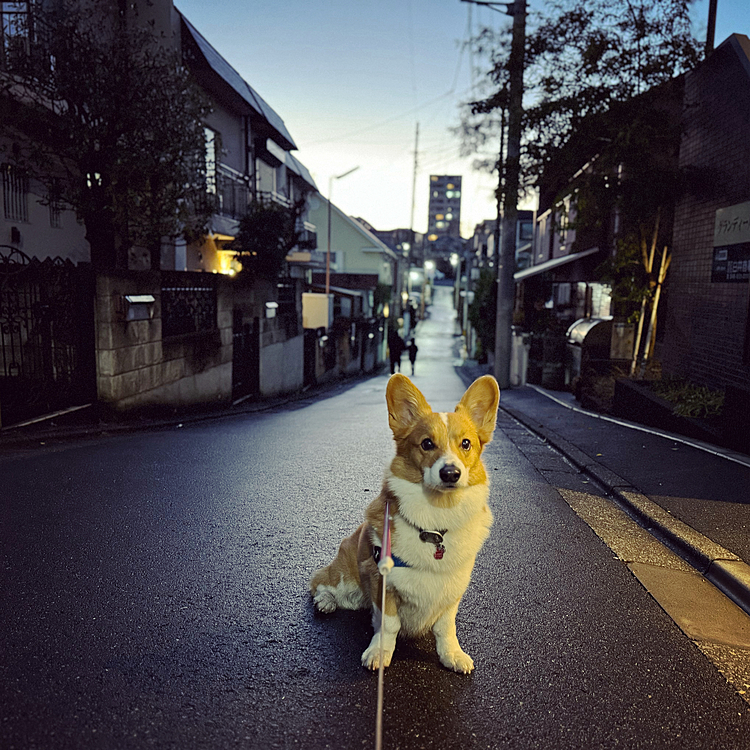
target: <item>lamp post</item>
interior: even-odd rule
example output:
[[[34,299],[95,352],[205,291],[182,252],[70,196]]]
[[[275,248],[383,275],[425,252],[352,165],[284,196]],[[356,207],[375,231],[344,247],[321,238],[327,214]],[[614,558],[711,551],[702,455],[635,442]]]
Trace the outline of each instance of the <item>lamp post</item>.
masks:
[[[331,176],[329,179],[328,203],[327,242],[326,267],[326,274],[325,293],[328,298],[330,287],[330,266],[331,244],[331,205],[332,189],[334,180],[339,180],[349,175],[359,169],[359,165],[337,176]]]

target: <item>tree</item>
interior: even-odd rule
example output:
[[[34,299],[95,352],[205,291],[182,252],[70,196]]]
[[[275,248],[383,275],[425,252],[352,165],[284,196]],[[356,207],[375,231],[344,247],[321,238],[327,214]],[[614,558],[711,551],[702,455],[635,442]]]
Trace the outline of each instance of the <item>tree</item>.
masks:
[[[306,203],[306,197],[302,197],[288,207],[284,206],[260,194],[257,200],[250,204],[247,214],[240,219],[237,235],[228,248],[235,252],[242,266],[243,272],[273,280],[281,273],[286,256],[298,243],[301,233],[299,229],[301,215]]]
[[[136,4],[115,1],[82,4],[71,0],[29,5],[34,10],[28,25],[28,46],[24,55],[17,55],[0,80],[0,110],[4,134],[12,145],[10,158],[46,189],[48,199],[72,208],[85,226],[93,263],[98,268],[127,267],[128,250],[135,245],[149,249],[152,268],[159,268],[162,237],[200,235],[213,208],[207,199],[204,120],[211,108],[182,65],[168,39],[158,34],[155,26],[138,15]]]
[[[700,57],[700,46],[690,33],[689,0],[554,0],[544,4],[544,13],[531,19],[532,30],[527,34],[524,87],[526,92],[522,162],[523,184],[526,189],[535,188],[555,168],[568,179],[596,154],[598,163],[588,174],[606,178],[622,161],[623,151],[634,154],[650,135],[640,131],[643,121],[623,119],[621,106],[695,66]],[[476,52],[489,57],[490,67],[487,76],[490,89],[486,96],[465,106],[459,131],[466,150],[477,149],[497,139],[498,112],[507,107],[508,60],[510,39],[506,29],[496,34],[484,29],[474,41]],[[498,161],[486,158],[477,165],[495,170]],[[568,165],[559,160],[562,147],[568,146]],[[595,132],[606,116],[608,133]]]
[[[468,309],[468,318],[474,329],[481,343],[481,359],[486,358],[487,352],[494,351],[495,345],[495,333],[496,319],[495,312],[497,305],[497,285],[494,280],[494,276],[488,269],[483,268],[474,287],[474,298]]]

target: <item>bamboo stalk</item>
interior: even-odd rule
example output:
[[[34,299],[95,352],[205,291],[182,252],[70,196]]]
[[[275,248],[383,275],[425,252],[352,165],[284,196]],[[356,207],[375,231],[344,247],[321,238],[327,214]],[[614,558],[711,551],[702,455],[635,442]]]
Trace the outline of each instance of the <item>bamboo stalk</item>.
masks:
[[[640,245],[642,260],[646,273],[650,277],[652,273],[653,266],[660,222],[660,209],[658,209],[656,218],[649,251],[646,243],[645,232],[643,225],[640,228]],[[633,350],[633,356],[631,361],[630,376],[634,375],[637,367],[640,348],[646,311],[647,298],[645,294],[642,300],[641,307]]]
[[[657,283],[651,310],[651,314],[649,324],[640,373],[642,377],[647,362],[653,355],[655,343],[655,334],[657,322],[657,314],[662,286],[665,279],[668,268],[671,262],[671,254],[666,246],[663,249]]]

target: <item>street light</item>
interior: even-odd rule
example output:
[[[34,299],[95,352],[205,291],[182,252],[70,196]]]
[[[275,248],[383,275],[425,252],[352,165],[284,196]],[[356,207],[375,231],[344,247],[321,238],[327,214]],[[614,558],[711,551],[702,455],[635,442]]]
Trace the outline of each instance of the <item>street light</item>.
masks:
[[[331,244],[331,202],[333,181],[341,179],[349,175],[359,169],[359,165],[337,176],[331,176],[329,179],[328,204],[327,246],[326,263],[326,278],[325,289],[326,297],[328,298],[330,287],[330,266]]]

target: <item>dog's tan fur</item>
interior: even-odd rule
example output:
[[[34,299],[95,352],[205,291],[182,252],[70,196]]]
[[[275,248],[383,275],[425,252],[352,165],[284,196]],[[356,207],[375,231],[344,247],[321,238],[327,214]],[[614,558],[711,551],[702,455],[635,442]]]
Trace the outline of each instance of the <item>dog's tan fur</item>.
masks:
[[[319,611],[332,612],[338,607],[352,609],[372,607],[375,635],[362,657],[362,664],[374,670],[380,666],[380,641],[383,637],[384,667],[389,665],[399,631],[411,636],[432,629],[441,663],[458,672],[471,672],[474,661],[461,650],[456,635],[455,618],[458,605],[468,585],[476,556],[487,536],[493,519],[487,503],[489,484],[481,456],[484,446],[493,438],[500,392],[492,376],[483,376],[472,384],[452,413],[434,413],[420,391],[404,376],[396,373],[388,382],[386,397],[390,425],[396,445],[396,453],[387,472],[381,493],[365,510],[365,520],[353,534],[342,541],[336,559],[313,575],[309,588]],[[386,500],[390,504],[392,552],[409,566],[394,568],[388,575],[385,610],[385,631],[381,633],[382,578],[373,557],[373,548],[382,544]],[[443,559],[435,559],[435,545],[419,540],[419,530],[445,529]],[[461,477],[455,482],[444,481],[444,467],[459,469]]]

